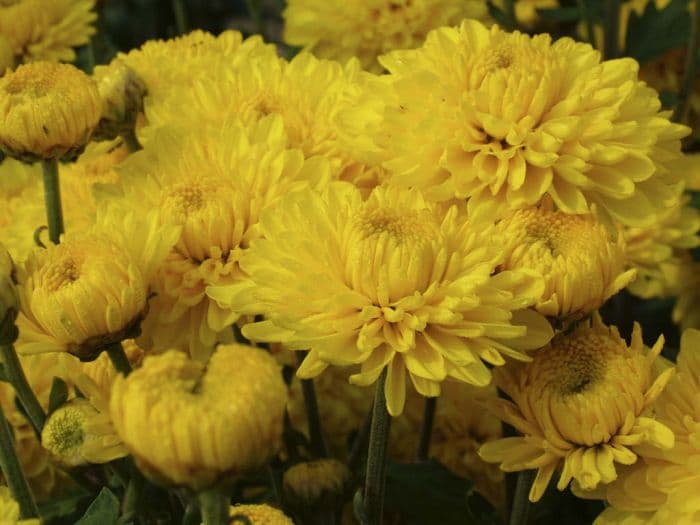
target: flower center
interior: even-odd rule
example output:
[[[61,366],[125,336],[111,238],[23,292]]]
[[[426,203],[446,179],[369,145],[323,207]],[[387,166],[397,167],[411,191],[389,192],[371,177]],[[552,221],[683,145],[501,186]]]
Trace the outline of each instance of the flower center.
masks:
[[[167,210],[175,217],[177,217],[181,220],[201,209],[204,205],[206,201],[205,196],[212,188],[208,184],[197,181],[193,182],[188,181],[187,183],[182,183],[174,185],[170,192],[165,196],[163,207]]]
[[[50,435],[50,441],[53,451],[58,454],[66,454],[80,447],[83,443],[85,439],[84,425],[86,421],[84,414],[78,410],[67,408],[51,420],[51,424],[48,428]]]
[[[54,292],[77,281],[80,276],[80,265],[70,254],[66,254],[65,256],[49,264],[44,270],[43,279],[45,288],[50,292]]]
[[[514,58],[512,48],[508,43],[501,43],[487,53],[485,58],[484,65],[485,70],[489,72],[493,72],[500,69],[506,69],[512,65]]]
[[[594,389],[596,384],[605,377],[605,360],[602,350],[612,342],[594,333],[584,338],[580,337],[567,338],[560,343],[547,350],[547,359],[551,364],[550,372],[551,377],[546,388],[562,398],[578,394],[583,394],[588,391]]]
[[[359,226],[364,232],[367,238],[380,235],[386,233],[398,242],[415,241],[420,241],[422,237],[425,237],[425,229],[421,224],[418,212],[411,212],[403,214],[399,214],[396,210],[386,209],[377,209],[358,219]]]

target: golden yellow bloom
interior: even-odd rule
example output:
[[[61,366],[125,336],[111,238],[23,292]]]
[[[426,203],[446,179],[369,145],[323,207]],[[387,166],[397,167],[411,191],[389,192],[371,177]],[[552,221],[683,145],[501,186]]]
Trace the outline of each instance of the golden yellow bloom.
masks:
[[[98,90],[103,102],[103,112],[95,133],[96,137],[106,139],[111,139],[134,129],[137,118],[143,107],[143,98],[146,92],[145,85],[138,75],[122,60],[117,58],[106,66],[95,66],[93,77],[97,84]]]
[[[88,43],[90,36],[95,33],[94,23],[97,17],[94,11],[95,0],[17,0],[0,3],[0,34],[4,35],[12,44],[14,54],[19,56],[24,63],[40,60],[73,62],[76,57],[74,48]]]
[[[284,496],[289,505],[300,512],[318,512],[318,506],[335,509],[346,500],[350,488],[351,474],[348,468],[344,463],[332,458],[325,458],[312,461],[299,463],[291,467],[284,473],[283,480]]]
[[[0,34],[0,77],[4,75],[7,70],[13,68],[15,64],[15,59],[13,50],[11,44],[5,37]]]
[[[672,207],[659,214],[657,222],[645,228],[626,227],[623,231],[627,247],[626,252],[628,265],[637,270],[637,278],[627,287],[630,292],[642,298],[663,297],[679,294],[689,284],[680,279],[687,257],[687,250],[700,246],[700,238],[698,234],[700,227],[700,212],[689,204],[689,197],[685,196]]]
[[[131,50],[128,54],[119,53],[117,57],[133,70],[144,81],[147,91],[145,102],[146,108],[151,103],[156,103],[175,87],[183,85],[192,85],[198,77],[210,68],[229,67],[258,55],[267,53],[275,54],[274,46],[264,43],[259,35],[243,41],[241,33],[231,30],[225,31],[216,36],[201,30],[196,30],[185,35],[169,40],[149,40],[138,49]]]
[[[359,189],[339,181],[322,193],[306,190],[288,196],[262,216],[260,228],[263,238],[255,241],[241,259],[241,267],[251,277],[246,286],[237,290],[224,286],[209,287],[207,293],[222,304],[265,314],[268,320],[243,327],[244,336],[254,340],[281,341],[291,349],[311,349],[297,373],[302,378],[314,377],[330,366],[362,365],[360,371],[349,378],[357,385],[373,384],[386,366],[388,373],[386,386],[387,406],[392,416],[402,413],[407,373],[418,392],[425,396],[438,396],[441,382],[450,377],[481,386],[488,384],[492,376],[484,361],[497,366],[504,364],[504,355],[523,360],[530,359],[522,350],[539,348],[553,336],[550,325],[541,315],[526,309],[543,293],[542,278],[528,271],[492,274],[500,261],[500,250],[488,241],[493,230],[486,227],[473,228],[455,205],[443,214],[439,207],[426,202],[418,191],[376,188],[364,202]]]
[[[55,410],[47,419],[42,432],[42,446],[51,453],[52,457],[57,463],[70,467],[80,466],[89,463],[105,463],[127,455],[127,450],[115,434],[107,412],[103,413],[93,406],[91,402],[85,399],[79,398],[72,400]]]
[[[3,125],[0,129],[0,147],[7,155],[27,160],[73,157],[81,151],[89,139],[100,117],[102,104],[96,85],[87,75],[72,65],[37,62],[20,66],[0,79],[0,112],[3,116]]]
[[[265,504],[251,504],[249,505],[241,505],[231,506],[229,515],[231,519],[237,516],[241,516],[247,518],[251,525],[293,525],[294,522],[280,510]]]
[[[377,60],[378,56],[394,49],[408,49],[417,47],[422,43],[429,31],[437,27],[454,25],[465,18],[489,19],[486,2],[474,0],[363,0],[352,2],[317,0],[289,0],[283,14],[285,20],[284,41],[293,46],[300,46],[320,57],[344,62],[353,57],[357,57],[365,68],[379,72],[383,69]]]
[[[682,332],[681,347],[677,362],[676,373],[653,406],[658,420],[669,427],[675,435],[675,446],[669,451],[646,450],[642,452],[644,461],[638,463],[608,487],[606,495],[611,506],[597,519],[596,524],[608,524],[621,517],[627,518],[636,515],[644,518],[643,523],[651,525],[697,523],[700,518],[700,499],[697,489],[700,479],[700,466],[697,461],[700,450],[698,439],[700,431],[700,330],[689,329]]]
[[[672,205],[680,188],[678,174],[666,169],[666,164],[679,155],[681,138],[689,132],[687,127],[669,122],[669,114],[661,111],[657,93],[637,79],[637,64],[632,58],[601,62],[599,53],[589,46],[566,37],[552,43],[550,35],[529,36],[518,32],[507,33],[495,26],[489,30],[477,21],[465,20],[459,28],[441,28],[430,33],[421,49],[391,52],[380,60],[392,74],[374,81],[360,99],[352,101],[344,120],[355,127],[347,132],[362,137],[370,133],[376,144],[371,148],[365,144],[366,138],[357,141],[357,148],[384,161],[384,166],[394,173],[393,183],[422,188],[430,200],[445,200],[456,197],[469,199],[470,218],[503,216],[509,208],[523,208],[537,204],[544,195],[550,195],[558,209],[570,214],[586,214],[594,203],[601,214],[626,224],[640,226],[653,224],[656,212]]]
[[[637,461],[639,445],[669,450],[674,444],[673,432],[665,425],[650,416],[650,406],[661,392],[673,373],[671,368],[653,378],[653,366],[663,346],[663,337],[649,350],[644,346],[639,325],[635,325],[630,346],[620,337],[616,327],[606,327],[595,313],[591,322],[581,323],[572,333],[559,335],[545,348],[537,352],[533,360],[519,371],[507,370],[496,375],[497,384],[513,401],[492,398],[486,405],[502,419],[515,427],[524,436],[506,438],[483,445],[478,453],[487,461],[499,463],[505,472],[534,469],[538,471],[529,496],[532,502],[540,500],[556,469],[563,467],[556,487],[563,491],[573,478],[582,490],[589,491],[618,478],[615,464],[630,465]]]
[[[17,270],[21,305],[21,313],[17,322],[23,337],[17,349],[22,353],[55,352],[68,352],[84,360],[95,359],[107,346],[127,338],[137,329],[146,312],[151,280],[157,265],[161,263],[176,240],[179,232],[177,228],[158,226],[155,213],[141,220],[122,210],[114,208],[105,211],[98,224],[90,231],[64,234],[60,245],[50,245],[45,249],[36,248]]]
[[[154,299],[139,342],[146,348],[187,348],[194,358],[205,361],[216,342],[232,341],[231,325],[239,316],[239,310],[223,307],[206,297],[205,288],[211,285],[229,285],[236,289],[245,277],[238,262],[251,240],[259,235],[257,224],[261,211],[284,193],[328,177],[326,164],[319,158],[306,161],[300,151],[287,149],[285,136],[279,118],[269,117],[250,130],[236,123],[217,129],[180,131],[166,129],[146,145],[144,150],[131,156],[121,167],[123,203],[138,213],[153,209],[162,223],[180,227],[181,235],[157,274]]]
[[[185,486],[197,490],[210,486],[220,478],[239,475],[262,466],[276,453],[280,445],[287,394],[279,365],[265,351],[249,346],[235,344],[218,347],[206,366],[177,351],[146,357],[142,366],[127,377],[118,376],[113,385],[110,409],[116,430],[133,455],[140,469],[154,480],[168,485]]]
[[[154,129],[171,123],[200,129],[204,126],[216,127],[233,119],[240,119],[246,126],[251,126],[271,114],[280,115],[291,147],[302,149],[305,157],[324,156],[330,160],[333,176],[350,182],[369,190],[386,178],[386,171],[379,165],[360,162],[339,138],[339,125],[336,120],[343,99],[357,90],[367,76],[361,72],[355,60],[343,66],[335,61],[320,60],[308,53],[301,53],[288,63],[274,54],[267,53],[239,63],[232,67],[210,68],[192,83],[169,89],[168,95],[146,105],[145,110],[149,125],[138,133],[143,144],[149,141]]]
[[[542,274],[545,282],[545,291],[535,307],[542,314],[553,317],[581,317],[599,308],[605,301],[632,281],[636,274],[635,269],[624,271],[625,257],[625,247],[621,234],[615,242],[606,228],[591,215],[569,215],[553,209],[549,200],[538,207],[514,211],[497,224],[497,230],[500,242],[505,246],[506,258],[501,267],[508,270],[531,268]]]
[[[20,511],[19,504],[13,499],[8,487],[4,485],[0,485],[0,523],[3,525],[40,525],[40,519],[20,519]]]

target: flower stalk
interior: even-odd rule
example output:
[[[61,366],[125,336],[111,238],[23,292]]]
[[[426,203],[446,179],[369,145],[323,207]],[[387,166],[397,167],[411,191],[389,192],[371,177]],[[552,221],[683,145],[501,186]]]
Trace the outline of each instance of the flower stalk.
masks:
[[[301,383],[308,423],[308,429],[311,448],[315,455],[320,458],[327,457],[328,453],[325,441],[323,435],[314,383],[312,379],[302,379]],[[306,356],[307,352],[297,352],[297,361],[300,366]]]
[[[382,525],[382,521],[386,476],[386,462],[391,420],[386,406],[385,387],[387,375],[387,369],[385,368],[377,381],[369,443],[367,464],[363,500],[363,508],[364,520],[363,525]]]
[[[203,525],[226,525],[228,522],[228,510],[229,504],[228,499],[222,491],[218,488],[210,488],[199,493],[198,497]]]
[[[15,390],[17,396],[37,436],[40,436],[46,419],[46,415],[29,384],[23,370],[16,352],[12,344],[4,344],[0,346],[0,355],[4,368],[5,375]]]
[[[619,34],[620,0],[609,0],[606,2],[605,13],[604,44],[603,53],[606,60],[616,59],[619,54],[618,46]]]
[[[535,476],[535,470],[527,470],[519,472],[517,479],[509,520],[509,525],[526,525],[528,521],[528,517],[530,506],[530,502],[528,497],[531,486]]]
[[[1,408],[0,409],[0,467],[14,499],[18,502],[20,509],[20,514],[23,519],[39,518],[39,514],[38,509],[19,462],[14,446],[11,430],[8,422]]]
[[[128,376],[132,370],[131,366],[121,343],[115,343],[107,348],[107,353],[116,370],[125,376]]]
[[[63,219],[58,171],[58,165],[55,159],[42,160],[44,192],[46,213],[50,240],[55,244],[59,243],[61,235],[64,231]]]
[[[437,402],[438,397],[429,397],[425,399],[424,410],[421,428],[420,438],[416,456],[418,461],[427,461],[429,457],[429,452]]]

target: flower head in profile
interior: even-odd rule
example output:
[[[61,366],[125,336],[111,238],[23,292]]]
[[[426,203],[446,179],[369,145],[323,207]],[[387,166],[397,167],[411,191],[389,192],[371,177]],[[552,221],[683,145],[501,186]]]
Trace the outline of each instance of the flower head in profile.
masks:
[[[545,194],[551,196],[557,208],[568,214],[588,214],[594,204],[604,217],[640,227],[655,222],[656,212],[672,205],[679,190],[678,175],[667,169],[667,163],[680,154],[680,138],[688,134],[688,127],[670,122],[668,113],[661,112],[657,93],[637,79],[638,63],[629,58],[601,62],[600,54],[587,45],[565,37],[553,43],[549,34],[531,36],[517,32],[508,33],[494,25],[490,30],[476,20],[465,20],[459,28],[440,28],[430,33],[421,49],[390,52],[379,60],[392,73],[371,83],[361,99],[344,112],[344,121],[352,125],[348,132],[362,138],[369,133],[375,137],[372,148],[359,139],[356,146],[383,160],[396,184],[420,187],[432,201],[468,197],[471,216],[496,217],[508,211],[536,205]]]
[[[3,116],[3,125],[0,129],[0,149],[8,155],[25,160],[64,158],[74,157],[84,148],[100,118],[102,104],[97,87],[91,78],[72,65],[46,62],[38,62],[20,66],[0,79],[0,112]]]
[[[484,444],[478,453],[487,461],[499,463],[505,472],[537,468],[537,476],[528,496],[532,502],[540,500],[556,470],[561,468],[557,489],[564,490],[573,479],[583,491],[595,490],[599,485],[613,482],[618,476],[616,465],[631,465],[637,461],[639,445],[669,450],[674,444],[674,435],[670,428],[652,417],[650,407],[671,377],[674,369],[668,369],[654,378],[654,365],[663,345],[662,336],[650,350],[644,346],[639,325],[635,325],[630,346],[620,336],[616,328],[604,326],[598,314],[594,314],[592,321],[580,324],[573,332],[560,334],[534,356],[534,360],[519,370],[504,370],[496,375],[496,384],[513,400],[491,399],[486,405],[502,419],[516,428],[523,436],[505,438]]]
[[[206,365],[188,358],[186,354],[174,350],[145,358],[142,366],[127,377],[117,376],[112,388],[110,411],[117,432],[134,457],[140,469],[151,478],[162,484],[188,487],[196,491],[209,487],[222,478],[241,475],[261,467],[276,453],[280,445],[287,394],[279,365],[266,351],[253,347],[235,344],[219,346]]]
[[[180,228],[180,236],[156,275],[154,298],[139,342],[149,349],[153,347],[187,349],[195,359],[205,360],[217,342],[231,341],[230,325],[240,316],[240,310],[223,307],[207,298],[205,288],[213,285],[239,287],[245,276],[239,266],[239,260],[253,238],[259,236],[257,223],[261,212],[284,193],[327,178],[327,169],[322,159],[306,161],[299,150],[287,149],[287,140],[279,120],[270,118],[249,129],[237,124],[230,124],[218,129],[187,131],[166,129],[146,145],[144,150],[131,156],[120,168],[123,196],[119,201],[139,214],[152,209],[161,223]]]
[[[625,259],[625,247],[621,234],[614,240],[605,226],[601,224],[591,215],[570,215],[554,209],[548,199],[539,206],[513,212],[498,223],[497,230],[506,252],[505,262],[500,267],[507,269],[531,268],[541,273],[545,282],[545,291],[535,307],[539,312],[547,316],[563,318],[582,317],[597,309],[610,297],[630,283],[635,278],[635,269],[624,271]]]
[[[420,192],[378,187],[363,201],[360,190],[346,183],[337,182],[321,193],[310,189],[290,195],[263,215],[260,222],[261,239],[255,240],[241,260],[241,267],[250,277],[248,285],[237,290],[222,286],[208,287],[207,294],[221,304],[235,308],[245,303],[250,313],[263,313],[268,319],[242,328],[245,336],[254,340],[281,341],[290,349],[311,349],[297,373],[302,378],[314,377],[330,366],[360,365],[360,370],[349,379],[359,385],[373,384],[386,367],[387,371],[386,394],[388,411],[395,416],[403,411],[407,378],[423,396],[438,396],[441,382],[450,377],[481,386],[488,384],[492,376],[485,364],[502,365],[506,356],[529,361],[523,350],[540,348],[553,335],[548,321],[528,308],[543,292],[542,278],[528,271],[493,273],[500,261],[501,251],[488,241],[492,229],[472,227],[456,205],[446,211],[425,201]]]
[[[95,227],[85,232],[71,232],[64,235],[61,244],[48,246],[44,249],[36,248],[24,263],[17,268],[18,287],[21,305],[21,313],[17,321],[22,336],[17,349],[23,353],[54,352],[68,352],[84,360],[93,360],[108,346],[134,335],[147,311],[151,282],[156,268],[164,259],[177,237],[179,229],[159,225],[154,214],[142,221],[118,208],[106,209]]]
[[[0,3],[0,33],[10,41],[14,55],[18,56],[22,62],[31,62],[39,60],[73,62],[76,57],[74,48],[88,43],[89,37],[95,33],[94,23],[97,17],[94,11],[95,0],[12,0]]]
[[[437,27],[454,25],[465,18],[475,18],[485,20],[489,18],[486,3],[474,0],[363,0],[352,2],[329,2],[321,0],[289,0],[283,14],[285,23],[284,32],[284,41],[293,46],[300,46],[320,57],[344,62],[356,56],[365,68],[379,73],[383,69],[377,60],[378,56],[395,49],[408,49],[417,47],[422,43],[429,31]]]
[[[700,440],[700,339],[700,330],[688,329],[682,333],[675,375],[656,401],[654,407],[657,419],[671,429],[676,437],[673,449],[660,451],[652,449],[641,450],[643,459],[606,489],[606,497],[611,506],[596,520],[596,525],[605,525],[616,523],[615,519],[639,517],[642,524],[661,525],[668,523],[696,523],[700,518],[700,498],[696,489],[700,483]]]
[[[4,525],[40,525],[40,521],[38,518],[34,519],[21,519],[20,514],[20,508],[18,502],[14,500],[9,489],[6,485],[0,485],[0,522]]]
[[[267,504],[249,504],[245,505],[236,505],[230,507],[229,516],[231,519],[231,523],[239,523],[241,517],[246,518],[249,525],[293,525],[294,522],[280,510]]]

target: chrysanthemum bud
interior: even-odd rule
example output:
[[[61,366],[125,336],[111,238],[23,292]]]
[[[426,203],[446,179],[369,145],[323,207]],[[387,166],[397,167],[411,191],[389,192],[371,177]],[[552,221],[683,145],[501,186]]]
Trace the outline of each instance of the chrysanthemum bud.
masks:
[[[7,344],[13,342],[16,337],[16,331],[14,324],[19,308],[19,301],[13,277],[14,268],[10,255],[4,246],[0,243],[0,344]]]
[[[280,510],[265,504],[252,504],[250,505],[241,505],[231,506],[229,514],[230,519],[229,523],[232,525],[240,524],[261,525],[293,525],[293,521]]]
[[[28,161],[44,159],[69,158],[78,154],[88,141],[101,115],[102,104],[96,84],[84,73],[72,65],[46,62],[36,62],[22,65],[0,79],[0,112],[3,116],[3,125],[0,129],[0,149],[10,156]]]
[[[134,70],[129,67],[121,59],[116,59],[106,66],[96,66],[93,75],[103,102],[103,111],[95,133],[95,139],[111,139],[123,133],[133,130],[137,117],[143,106],[143,97],[146,92],[144,83]]]
[[[110,411],[117,432],[134,457],[140,469],[153,480],[165,485],[186,486],[196,491],[208,488],[220,480],[254,470],[265,464],[280,445],[287,394],[279,366],[269,354],[253,347],[235,344],[218,347],[206,366],[176,351],[146,357],[142,366],[127,377],[117,376],[112,388]]]
[[[299,463],[291,467],[284,473],[283,480],[284,495],[289,505],[298,512],[316,512],[318,508],[329,509],[334,509],[342,505],[348,495],[350,472],[345,464],[335,459],[320,459],[314,461]]]
[[[50,452],[55,461],[66,466],[71,467],[92,463],[105,463],[128,454],[120,439],[114,434],[110,421],[106,414],[102,414],[86,399],[79,398],[70,401],[53,412],[47,420],[43,429],[41,438],[42,446]]]

